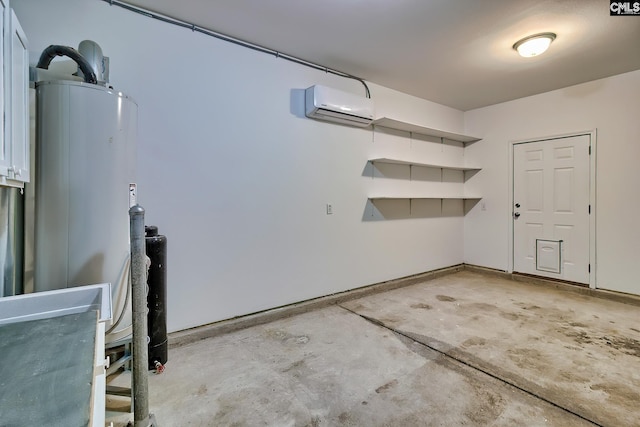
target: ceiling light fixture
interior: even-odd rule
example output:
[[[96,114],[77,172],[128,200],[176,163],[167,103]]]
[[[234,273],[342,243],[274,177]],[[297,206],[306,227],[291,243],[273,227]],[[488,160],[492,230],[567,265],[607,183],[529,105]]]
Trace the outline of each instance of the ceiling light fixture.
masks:
[[[545,52],[556,37],[555,33],[547,32],[528,36],[516,42],[512,47],[523,57],[532,57],[537,56]]]

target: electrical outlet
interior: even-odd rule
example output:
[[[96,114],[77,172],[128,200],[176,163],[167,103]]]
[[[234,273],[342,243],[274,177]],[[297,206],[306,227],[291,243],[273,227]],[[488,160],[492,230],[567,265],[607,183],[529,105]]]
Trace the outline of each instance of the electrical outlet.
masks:
[[[332,215],[333,213],[333,208],[332,204],[326,204],[326,214],[328,215]]]

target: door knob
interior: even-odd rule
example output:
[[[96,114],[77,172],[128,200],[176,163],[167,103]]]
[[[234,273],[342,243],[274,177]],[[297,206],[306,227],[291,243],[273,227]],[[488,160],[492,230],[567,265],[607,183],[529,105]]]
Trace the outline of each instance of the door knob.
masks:
[[[517,218],[521,215],[520,214],[519,212],[515,212],[514,215],[515,218]]]
[[[516,208],[520,208],[521,205],[518,203],[516,203],[515,206]]]

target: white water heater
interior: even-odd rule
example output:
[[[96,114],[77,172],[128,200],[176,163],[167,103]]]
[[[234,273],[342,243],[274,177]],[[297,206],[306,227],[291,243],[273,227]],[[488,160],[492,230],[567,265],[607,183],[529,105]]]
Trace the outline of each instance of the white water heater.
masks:
[[[131,201],[131,191],[135,192],[135,178],[137,119],[137,105],[131,98],[108,87],[77,81],[54,80],[37,82],[37,144],[36,154],[34,284],[35,291],[41,291],[97,283],[111,283],[114,294],[121,293],[119,287],[127,285],[129,252],[129,209]]]

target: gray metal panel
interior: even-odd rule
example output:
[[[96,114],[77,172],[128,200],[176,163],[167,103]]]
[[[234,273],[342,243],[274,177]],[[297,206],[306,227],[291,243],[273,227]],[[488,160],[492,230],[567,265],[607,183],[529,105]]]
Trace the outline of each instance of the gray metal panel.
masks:
[[[23,197],[20,193],[20,189],[7,187],[0,187],[0,297],[14,295],[22,293],[23,251],[23,227],[22,223],[23,215]]]
[[[97,311],[91,311],[66,316],[15,323],[0,326],[0,423],[4,426],[44,426],[77,427],[89,425],[90,418],[95,359],[95,345],[97,326]]]

